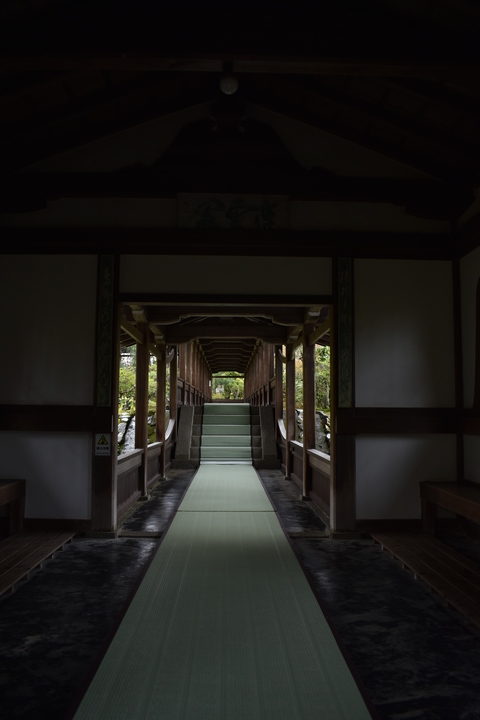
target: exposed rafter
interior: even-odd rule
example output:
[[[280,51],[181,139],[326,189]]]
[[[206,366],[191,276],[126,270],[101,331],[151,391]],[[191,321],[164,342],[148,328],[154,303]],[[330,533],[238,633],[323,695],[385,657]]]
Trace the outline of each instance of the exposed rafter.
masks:
[[[455,158],[444,154],[440,143],[436,144],[437,153],[429,141],[415,135],[401,127],[394,128],[392,125],[359,107],[329,97],[322,91],[305,84],[271,78],[255,78],[248,88],[249,100],[267,109],[321,129],[409,165],[435,178],[453,182],[458,167],[454,161],[460,162],[462,176],[470,181],[478,174],[470,164],[470,159],[459,155]]]

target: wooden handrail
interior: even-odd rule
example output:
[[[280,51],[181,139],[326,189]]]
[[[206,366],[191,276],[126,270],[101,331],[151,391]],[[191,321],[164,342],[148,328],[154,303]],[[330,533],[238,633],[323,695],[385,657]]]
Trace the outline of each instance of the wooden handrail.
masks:
[[[135,450],[128,451],[117,458],[118,475],[124,474],[130,470],[135,467],[140,467],[142,462],[143,450],[141,449],[133,449]]]

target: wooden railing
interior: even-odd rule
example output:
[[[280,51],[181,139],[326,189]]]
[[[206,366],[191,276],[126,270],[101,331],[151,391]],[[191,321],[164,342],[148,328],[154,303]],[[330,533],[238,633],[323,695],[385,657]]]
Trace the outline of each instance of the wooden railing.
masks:
[[[117,516],[122,516],[128,509],[141,495],[141,491],[139,482],[140,470],[143,460],[143,450],[136,449],[120,455],[117,461]]]
[[[328,527],[330,520],[332,469],[331,458],[328,454],[310,447],[307,451],[308,462],[311,469],[312,481],[309,496],[314,501]],[[293,440],[288,443],[288,452],[290,456],[290,478],[301,490],[303,473],[303,443]],[[283,461],[283,468],[287,467],[285,454],[287,451],[285,422],[281,419],[277,423],[279,440]]]
[[[142,476],[144,459],[142,449],[135,449],[119,456],[117,462],[117,514],[120,518],[142,494]],[[147,466],[146,470],[147,476],[147,487],[149,487],[162,477],[164,470],[168,469],[175,437],[175,421],[171,419],[168,423],[165,439],[165,457],[162,461],[162,451],[164,446],[163,442],[155,442],[148,445],[147,452]],[[160,466],[164,461],[164,468]]]

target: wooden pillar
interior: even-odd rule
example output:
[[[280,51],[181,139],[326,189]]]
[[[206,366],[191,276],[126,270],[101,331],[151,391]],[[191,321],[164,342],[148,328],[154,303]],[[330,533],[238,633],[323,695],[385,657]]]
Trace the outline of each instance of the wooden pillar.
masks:
[[[356,526],[356,480],[355,457],[355,436],[343,432],[340,420],[341,409],[354,407],[354,341],[353,318],[353,259],[338,257],[334,264],[334,312],[333,335],[334,339],[333,352],[333,379],[332,388],[334,401],[332,405],[333,422],[330,427],[335,428],[331,438],[332,478],[330,501],[330,523],[332,531],[343,530],[354,530]]]
[[[170,396],[169,400],[170,406],[170,417],[175,423],[175,427],[174,431],[176,435],[177,407],[177,395],[178,373],[177,348],[175,347],[174,353],[170,365]]]
[[[295,352],[293,343],[286,346],[286,437],[285,460],[285,478],[290,480],[292,461],[292,457],[290,451],[290,442],[295,439]]]
[[[281,353],[281,346],[275,346],[275,353],[274,357],[275,361],[275,420],[276,429],[278,426],[278,421],[283,418],[283,363]]]
[[[95,419],[92,436],[93,455],[92,460],[92,530],[107,531],[115,531],[117,522],[117,442],[118,410],[117,403],[119,363],[119,343],[118,258],[113,255],[99,255],[97,266],[96,346],[95,353],[95,380],[94,393]]]
[[[185,343],[185,372],[186,394],[186,404],[189,405],[191,404],[190,400],[191,370],[191,342]]]
[[[146,497],[147,493],[147,469],[148,461],[147,457],[148,439],[148,379],[150,356],[148,348],[148,329],[145,323],[139,327],[143,335],[143,343],[137,343],[136,362],[136,404],[135,427],[135,447],[143,450],[142,462],[139,472],[139,488],[142,497]]]
[[[463,416],[464,398],[463,357],[462,324],[461,284],[460,271],[460,260],[456,257],[452,262],[452,275],[453,297],[454,341],[455,383],[455,390],[456,406],[459,418]],[[475,388],[474,407],[479,408],[480,382],[478,365],[480,360],[480,283],[478,281],[476,295],[476,329],[475,368]],[[459,423],[457,427],[456,440],[457,482],[462,482],[465,478],[464,435],[463,423]]]
[[[185,366],[186,358],[186,344],[180,344],[179,347],[179,374],[181,379],[185,382],[186,378]]]
[[[198,405],[199,403],[199,350],[198,343],[199,342],[195,341],[194,348],[194,376],[195,398],[195,404]]]
[[[303,352],[303,470],[302,493],[304,498],[308,498],[311,490],[311,469],[307,450],[315,447],[315,344],[310,343],[308,339],[309,331],[308,325],[304,329]]]
[[[166,425],[165,421],[166,405],[166,347],[164,343],[157,346],[157,384],[156,407],[156,433],[157,441],[162,442],[162,448],[159,457],[159,469],[160,479],[164,479],[165,475],[165,437]]]

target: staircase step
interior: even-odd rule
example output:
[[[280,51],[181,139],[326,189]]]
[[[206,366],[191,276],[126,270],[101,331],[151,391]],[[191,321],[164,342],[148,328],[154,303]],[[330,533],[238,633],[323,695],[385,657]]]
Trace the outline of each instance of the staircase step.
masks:
[[[232,425],[228,424],[206,424],[203,428],[203,436],[214,435],[241,435],[250,436],[250,426],[246,424],[239,425],[237,424]]]
[[[204,414],[203,419],[203,425],[209,424],[221,424],[244,425],[250,425],[250,415],[238,415],[226,414],[222,415],[218,414]]]
[[[248,435],[240,435],[236,436],[226,435],[203,435],[201,443],[203,447],[213,446],[214,447],[251,447],[250,436]]]
[[[226,458],[237,458],[242,459],[251,458],[251,447],[207,447],[201,446],[201,459]]]
[[[205,404],[204,406],[203,414],[208,416],[219,415],[231,415],[250,416],[250,406],[247,404],[227,404],[223,403],[221,404]]]

